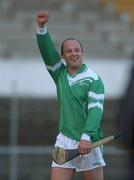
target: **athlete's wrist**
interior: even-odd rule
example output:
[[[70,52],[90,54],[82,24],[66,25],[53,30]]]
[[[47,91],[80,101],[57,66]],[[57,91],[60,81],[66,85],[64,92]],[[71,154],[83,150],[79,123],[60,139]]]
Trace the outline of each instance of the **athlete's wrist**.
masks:
[[[90,135],[89,135],[85,133],[83,133],[81,137],[81,140],[85,140],[90,141],[91,140]]]
[[[43,35],[47,33],[47,27],[45,26],[41,28],[37,25],[37,34],[39,34]]]

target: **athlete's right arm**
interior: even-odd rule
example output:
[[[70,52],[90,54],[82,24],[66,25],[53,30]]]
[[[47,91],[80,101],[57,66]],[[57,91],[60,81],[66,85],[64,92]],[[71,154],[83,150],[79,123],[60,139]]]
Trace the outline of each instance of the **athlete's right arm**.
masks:
[[[37,15],[37,33],[37,40],[40,52],[44,61],[47,69],[56,83],[57,79],[57,78],[59,74],[62,64],[61,58],[60,57],[56,49],[55,48],[48,31],[45,25],[48,21],[49,17],[49,15],[47,11],[40,11]]]

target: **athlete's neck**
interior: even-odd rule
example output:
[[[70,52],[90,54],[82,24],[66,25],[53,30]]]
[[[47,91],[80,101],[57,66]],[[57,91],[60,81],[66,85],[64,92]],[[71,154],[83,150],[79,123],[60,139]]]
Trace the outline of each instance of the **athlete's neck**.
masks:
[[[81,68],[83,65],[82,63],[82,65],[78,66],[80,67],[74,68],[67,67],[67,69],[69,73],[70,74],[74,74],[78,72]]]

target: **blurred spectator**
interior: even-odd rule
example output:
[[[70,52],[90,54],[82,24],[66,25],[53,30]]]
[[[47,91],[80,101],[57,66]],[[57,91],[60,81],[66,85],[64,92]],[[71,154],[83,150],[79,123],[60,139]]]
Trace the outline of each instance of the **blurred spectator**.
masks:
[[[132,58],[132,67],[131,74],[127,89],[122,101],[119,113],[119,118],[120,122],[119,126],[120,130],[121,138],[120,137],[122,147],[127,149],[129,153],[129,156],[127,174],[126,180],[133,180],[134,178],[134,55],[133,53],[131,60]]]

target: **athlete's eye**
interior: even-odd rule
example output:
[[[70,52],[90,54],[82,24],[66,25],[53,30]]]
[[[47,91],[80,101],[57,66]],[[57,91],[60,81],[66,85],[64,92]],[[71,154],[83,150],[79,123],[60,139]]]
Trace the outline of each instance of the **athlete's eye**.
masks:
[[[80,48],[75,48],[75,52],[79,52],[80,50]]]
[[[66,48],[65,53],[71,53],[73,51],[71,49],[67,49]]]

